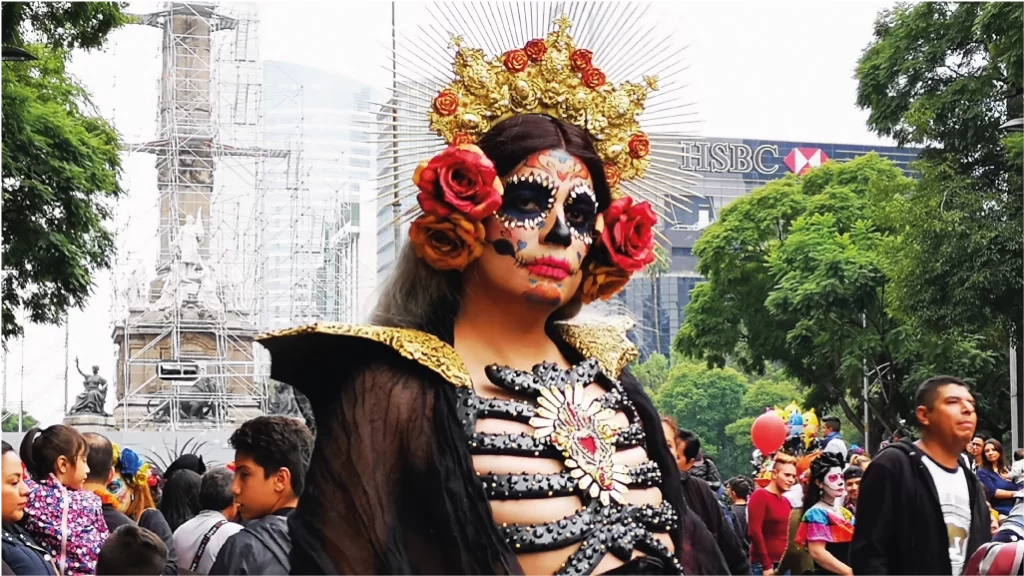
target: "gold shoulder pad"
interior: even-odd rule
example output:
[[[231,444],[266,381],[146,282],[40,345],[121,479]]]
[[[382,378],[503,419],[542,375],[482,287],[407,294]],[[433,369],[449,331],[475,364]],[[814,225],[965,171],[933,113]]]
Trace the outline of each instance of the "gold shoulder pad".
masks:
[[[564,321],[556,324],[562,336],[568,344],[572,346],[585,357],[596,359],[605,375],[611,378],[619,378],[623,370],[633,361],[639,357],[638,349],[627,337],[627,331],[633,326],[633,322],[625,318],[611,320],[593,321]]]
[[[379,343],[392,349],[403,357],[416,362],[438,374],[457,387],[472,388],[472,381],[462,359],[452,347],[433,335],[413,329],[368,325],[329,323],[320,323],[263,334],[256,338],[258,342],[273,350],[277,341],[308,335],[318,335],[365,339]]]

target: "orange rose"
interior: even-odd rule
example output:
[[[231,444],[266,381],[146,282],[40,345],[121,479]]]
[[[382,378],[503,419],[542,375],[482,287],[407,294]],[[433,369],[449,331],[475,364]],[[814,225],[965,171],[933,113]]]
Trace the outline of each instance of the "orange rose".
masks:
[[[570,56],[570,63],[573,71],[578,73],[586,70],[591,67],[593,54],[590,50],[582,49],[575,49]]]
[[[637,133],[632,135],[628,143],[628,147],[630,156],[636,159],[640,159],[647,156],[650,152],[650,142],[646,134],[642,133]]]
[[[459,109],[459,98],[457,94],[449,90],[444,90],[437,95],[433,102],[433,107],[437,113],[443,116],[451,116]]]
[[[526,52],[520,49],[514,49],[504,53],[503,63],[506,69],[513,73],[518,73],[524,71],[527,67],[529,63],[529,58]]]
[[[453,135],[450,145],[455,146],[471,145],[475,144],[474,137],[469,134],[460,132]]]
[[[612,189],[619,185],[621,182],[621,171],[615,164],[605,164],[604,171],[608,187]]]
[[[589,88],[594,89],[600,88],[602,86],[606,83],[606,76],[601,70],[595,67],[592,67],[585,70],[582,75],[583,84]]]
[[[543,59],[544,55],[546,54],[547,48],[545,41],[542,39],[534,39],[527,42],[524,48],[524,51],[532,62],[538,62]]]
[[[602,265],[595,260],[589,263],[584,275],[582,286],[583,303],[588,304],[597,300],[608,300],[620,291],[630,281],[630,274],[619,267]]]
[[[480,148],[474,145],[451,146],[428,161],[422,162],[413,173],[413,182],[420,190],[417,201],[425,213],[440,217],[446,217],[458,212],[472,221],[480,221],[496,212],[501,205],[503,188],[493,163],[484,154]]]
[[[464,270],[467,265],[482,254],[484,245],[485,231],[482,223],[469,221],[458,214],[454,214],[447,218],[424,214],[411,223],[409,234],[416,255],[437,270]]]

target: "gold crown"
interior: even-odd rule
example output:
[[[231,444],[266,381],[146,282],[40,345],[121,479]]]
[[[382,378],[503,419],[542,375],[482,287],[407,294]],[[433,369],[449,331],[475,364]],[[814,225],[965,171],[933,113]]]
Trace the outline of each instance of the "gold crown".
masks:
[[[596,149],[605,164],[605,173],[614,196],[621,196],[617,189],[620,182],[642,178],[649,165],[650,142],[636,118],[642,113],[649,91],[658,89],[656,77],[647,76],[644,84],[623,82],[616,86],[608,82],[602,70],[593,61],[593,55],[589,50],[578,49],[568,31],[572,23],[563,16],[555,20],[556,29],[544,39],[532,39],[523,48],[510,50],[498,58],[488,59],[482,50],[461,46],[462,38],[455,36],[451,45],[458,49],[454,63],[454,80],[442,89],[434,99],[429,114],[430,128],[452,145],[474,143],[495,124],[513,115],[538,113],[547,114],[587,130],[594,140]]]

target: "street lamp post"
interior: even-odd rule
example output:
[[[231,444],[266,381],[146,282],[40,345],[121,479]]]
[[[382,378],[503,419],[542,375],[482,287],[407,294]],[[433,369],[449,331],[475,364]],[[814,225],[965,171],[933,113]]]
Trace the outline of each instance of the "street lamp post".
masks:
[[[1009,350],[1010,391],[1011,409],[1011,445],[1014,452],[1024,446],[1024,428],[1021,421],[1024,416],[1024,406],[1021,402],[1024,398],[1024,392],[1021,388],[1022,383],[1018,377],[1018,365],[1017,350],[1013,340],[1015,335],[1011,335],[1011,346]],[[1007,115],[1016,116],[1000,126],[1000,129],[1009,132],[1024,132],[1024,93],[1018,93],[1007,100]]]

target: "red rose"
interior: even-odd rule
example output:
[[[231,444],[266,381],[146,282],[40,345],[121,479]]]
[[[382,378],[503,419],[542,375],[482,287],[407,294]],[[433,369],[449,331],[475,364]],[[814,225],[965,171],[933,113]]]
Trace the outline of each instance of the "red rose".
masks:
[[[650,153],[650,142],[646,134],[642,133],[637,133],[632,135],[628,143],[628,147],[631,157],[638,159],[645,157]]]
[[[413,182],[421,191],[416,198],[426,214],[446,218],[454,213],[462,213],[468,220],[477,222],[495,213],[501,204],[502,186],[493,164],[478,147],[470,145],[450,147],[430,160],[419,165],[413,176]]]
[[[437,95],[433,102],[433,106],[436,112],[443,116],[451,116],[459,109],[459,96],[450,90],[444,90]]]
[[[606,248],[613,264],[629,272],[638,271],[655,259],[654,246],[653,227],[658,220],[650,204],[646,202],[634,204],[632,197],[626,196],[614,201],[604,213],[604,229],[601,234],[602,241]]]
[[[524,71],[527,67],[529,63],[529,58],[526,52],[520,49],[513,49],[504,54],[503,62],[506,69],[511,72],[516,73]]]
[[[524,51],[532,62],[538,62],[543,59],[544,55],[546,54],[547,48],[545,41],[542,39],[534,39],[527,42],[524,48]]]
[[[475,144],[474,137],[469,134],[460,132],[453,135],[450,145],[455,146],[471,145]]]
[[[615,164],[606,164],[604,167],[604,171],[608,187],[613,189],[621,183],[621,171]]]
[[[589,88],[594,89],[600,88],[602,86],[606,83],[606,76],[601,70],[595,67],[590,67],[583,72],[582,79],[583,84]]]
[[[575,49],[570,56],[570,62],[573,72],[582,72],[591,67],[593,54],[590,50],[580,49]]]

